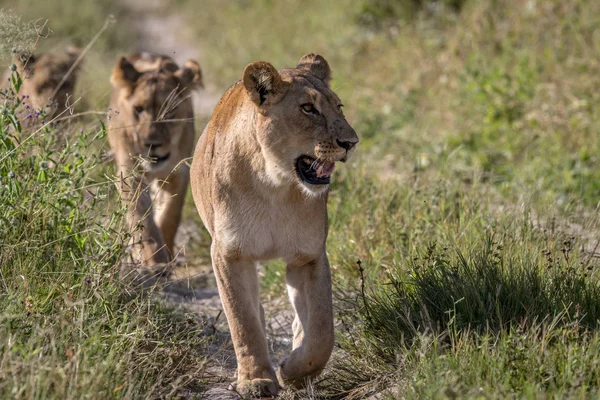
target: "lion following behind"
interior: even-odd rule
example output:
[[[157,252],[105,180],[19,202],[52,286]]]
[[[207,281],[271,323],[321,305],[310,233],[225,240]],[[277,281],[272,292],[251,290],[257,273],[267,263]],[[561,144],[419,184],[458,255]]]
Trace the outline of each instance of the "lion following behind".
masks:
[[[32,109],[32,113],[24,113],[21,119],[27,125],[32,125],[35,121],[34,116],[41,112],[46,121],[50,121],[53,117],[62,118],[67,117],[74,101],[72,98],[79,73],[80,65],[78,61],[82,50],[74,46],[68,46],[63,54],[44,53],[35,55],[27,51],[21,51],[14,54],[13,59],[16,70],[22,79],[22,83],[18,94],[22,96],[24,104]],[[6,75],[2,85],[6,86],[9,75]]]
[[[240,393],[267,396],[278,393],[278,384],[300,386],[320,373],[330,357],[334,343],[333,317],[330,269],[325,249],[328,230],[327,209],[328,187],[337,162],[347,160],[358,141],[357,135],[344,117],[341,101],[329,86],[331,72],[327,62],[321,55],[309,54],[301,58],[296,68],[278,71],[268,62],[253,62],[244,69],[242,78],[223,95],[197,145],[191,169],[192,193],[199,213],[212,238],[211,257],[220,295],[231,332],[238,364],[237,389]],[[281,258],[287,263],[286,280],[289,297],[295,313],[292,351],[286,359],[280,361],[277,373],[271,365],[266,342],[264,313],[259,298],[259,288],[256,268],[259,261]]]
[[[174,239],[181,217],[181,213],[189,180],[189,169],[183,160],[191,156],[194,138],[194,114],[190,92],[202,86],[201,70],[197,62],[189,59],[181,69],[170,57],[144,53],[121,57],[114,68],[111,78],[113,92],[110,104],[113,114],[108,125],[108,137],[117,169],[118,186],[123,200],[129,204],[127,219],[130,230],[135,233],[132,239],[134,260],[147,272],[164,274],[168,273],[168,265],[174,255]],[[122,270],[122,274],[127,274],[130,270]]]

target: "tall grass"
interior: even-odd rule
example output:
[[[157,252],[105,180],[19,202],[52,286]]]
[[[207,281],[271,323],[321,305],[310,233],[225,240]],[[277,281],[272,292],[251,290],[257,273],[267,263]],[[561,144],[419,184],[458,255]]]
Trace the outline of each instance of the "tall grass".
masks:
[[[355,158],[337,170],[330,196],[330,229],[328,249],[335,285],[339,352],[316,389],[298,396],[363,396],[386,389],[389,398],[496,398],[515,397],[590,398],[598,394],[597,358],[600,283],[597,272],[598,203],[600,196],[597,162],[599,115],[597,111],[598,95],[598,3],[586,1],[560,2],[435,1],[285,2],[207,2],[200,8],[185,0],[174,1],[193,23],[208,71],[223,89],[237,79],[245,64],[256,59],[271,61],[278,68],[293,66],[298,56],[309,51],[321,52],[329,61],[334,73],[333,89],[342,97],[349,118],[362,138]],[[267,268],[263,288],[269,296],[283,292],[283,265],[274,263]],[[222,30],[212,30],[212,21],[217,21]]]
[[[118,264],[126,242],[123,219],[124,209],[110,202],[113,183],[95,171],[102,167],[98,154],[90,151],[105,135],[104,125],[99,124],[92,129],[73,132],[62,147],[55,142],[59,132],[48,123],[26,130],[22,129],[17,119],[18,113],[34,111],[25,109],[17,92],[21,79],[14,73],[14,87],[1,93],[0,134],[0,290],[0,399],[45,398],[153,398],[201,390],[204,359],[201,350],[205,339],[198,333],[202,325],[200,320],[170,310],[148,299],[126,297],[118,282]]]
[[[6,38],[10,38],[11,47],[2,46],[0,53],[0,62],[3,68],[7,68],[12,62],[12,48],[28,48],[35,53],[47,52],[60,53],[70,44],[85,48],[107,21],[111,22],[83,58],[75,93],[73,98],[79,100],[75,107],[76,112],[91,111],[103,111],[108,107],[111,90],[109,79],[111,70],[119,56],[134,49],[137,40],[135,24],[131,23],[133,17],[125,5],[112,0],[54,1],[42,2],[30,0],[19,1],[5,0],[2,5],[5,14],[17,16],[21,23],[20,36],[16,35],[17,31],[0,18],[0,31],[7,30]]]
[[[600,360],[584,351],[597,345],[600,320],[600,277],[597,272],[598,259],[589,250],[597,241],[569,231],[567,225],[541,225],[531,218],[528,210],[499,205],[497,195],[485,191],[486,181],[453,185],[441,182],[415,182],[407,187],[393,186],[356,171],[337,181],[331,196],[331,234],[327,245],[333,272],[337,315],[339,348],[332,364],[319,385],[322,396],[344,395],[356,398],[386,389],[392,398],[509,397],[514,395],[535,398],[540,395],[561,398],[587,398],[595,396],[600,388],[597,375],[590,373]],[[599,227],[597,218],[588,226],[596,232]]]
[[[333,88],[343,100],[349,119],[362,137],[355,158],[337,170],[330,196],[330,229],[328,251],[334,280],[338,348],[322,379],[306,392],[284,392],[289,398],[364,397],[381,390],[388,398],[592,398],[599,395],[599,348],[598,203],[600,197],[598,84],[600,42],[597,33],[600,3],[589,1],[404,1],[268,2],[171,0],[172,9],[186,18],[200,51],[207,81],[222,91],[239,78],[245,64],[257,59],[271,61],[277,68],[290,67],[306,52],[322,52],[334,70]],[[122,210],[110,201],[112,190],[92,149],[104,138],[103,126],[92,122],[82,133],[72,132],[64,149],[53,144],[54,128],[45,127],[30,137],[16,126],[17,100],[4,98],[0,150],[0,308],[6,309],[0,320],[0,397],[5,398],[146,398],[192,395],[202,390],[205,341],[199,316],[177,314],[150,300],[123,297],[114,274],[123,249]],[[118,22],[85,61],[88,73],[81,82],[85,92],[95,82],[86,105],[107,105],[109,61],[134,44],[129,26]],[[60,17],[61,7],[16,9],[31,18],[48,16],[56,34],[82,45],[101,26],[108,8],[123,22],[127,10],[108,0],[93,4],[81,2],[84,21]],[[262,283],[264,297],[283,296],[283,265],[269,264]],[[201,235],[199,249],[191,248],[187,259],[205,257],[207,236]]]

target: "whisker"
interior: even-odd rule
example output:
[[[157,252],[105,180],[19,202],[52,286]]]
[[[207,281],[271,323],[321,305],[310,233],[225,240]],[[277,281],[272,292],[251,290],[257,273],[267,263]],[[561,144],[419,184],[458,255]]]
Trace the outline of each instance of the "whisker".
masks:
[[[316,171],[319,165],[319,159],[315,159],[311,164],[310,168],[308,169],[314,169]]]

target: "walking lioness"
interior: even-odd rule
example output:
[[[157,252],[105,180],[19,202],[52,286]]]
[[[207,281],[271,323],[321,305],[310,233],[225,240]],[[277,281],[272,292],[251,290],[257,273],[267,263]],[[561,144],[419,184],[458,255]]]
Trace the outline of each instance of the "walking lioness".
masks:
[[[201,217],[212,237],[211,256],[220,295],[230,328],[238,363],[237,390],[241,393],[268,396],[278,392],[278,378],[281,385],[301,385],[305,380],[319,374],[330,357],[334,342],[330,269],[325,249],[328,230],[327,209],[328,186],[337,161],[346,161],[358,141],[358,137],[343,115],[341,102],[329,86],[331,72],[327,62],[321,55],[309,54],[301,58],[296,68],[278,71],[268,62],[253,62],[244,69],[242,78],[223,95],[197,145],[191,169],[192,194]],[[270,362],[265,334],[264,312],[260,303],[256,266],[258,262],[281,257],[287,264],[286,279],[289,295],[295,314],[293,326],[293,349],[290,355],[280,362],[277,376]]]
[[[123,200],[129,203],[128,220],[131,230],[137,232],[133,239],[134,247],[134,258],[145,267],[156,267],[160,272],[165,272],[163,267],[172,260],[174,237],[180,221],[182,208],[189,179],[189,168],[182,161],[191,155],[194,138],[194,115],[190,91],[202,85],[200,66],[192,59],[181,68],[169,57],[142,53],[120,58],[113,71],[111,78],[113,93],[110,104],[113,113],[108,126],[108,140],[113,151],[117,169],[118,184]]]

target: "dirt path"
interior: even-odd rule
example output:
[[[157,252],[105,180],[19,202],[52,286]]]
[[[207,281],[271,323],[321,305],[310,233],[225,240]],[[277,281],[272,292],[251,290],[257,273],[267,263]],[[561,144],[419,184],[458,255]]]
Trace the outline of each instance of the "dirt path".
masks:
[[[138,36],[137,51],[147,51],[171,56],[179,65],[190,59],[195,59],[202,65],[203,55],[193,43],[193,36],[191,31],[186,28],[186,24],[182,16],[171,12],[166,8],[163,0],[126,0],[126,3],[137,17],[136,21]],[[215,86],[210,83],[210,77],[205,82],[205,89],[196,92],[193,96],[195,110],[198,116],[210,116],[220,97]]]
[[[212,382],[211,389],[203,396],[208,399],[223,400],[240,398],[236,394],[228,389],[229,383],[234,379],[235,369],[235,357],[218,293],[209,261],[189,267],[186,261],[194,256],[186,251],[198,235],[199,228],[194,221],[186,221],[181,225],[176,238],[176,245],[181,251],[175,274],[177,280],[168,285],[163,292],[164,299],[176,306],[198,314],[201,319],[213,320],[214,332],[211,336],[209,349],[210,353],[207,374]],[[189,59],[195,59],[202,65],[202,56],[190,39],[191,33],[186,30],[182,16],[168,12],[165,8],[163,0],[126,0],[128,5],[136,17],[138,40],[135,50],[162,54],[170,56],[180,65]],[[219,99],[214,86],[205,81],[205,88],[192,94],[196,117],[208,118]],[[195,129],[202,129],[197,125]]]
[[[240,398],[236,393],[228,389],[230,383],[235,380],[236,363],[234,351],[225,317],[222,312],[222,308],[209,259],[203,259],[189,250],[198,247],[200,228],[194,220],[189,219],[180,226],[176,239],[176,246],[182,250],[177,260],[176,279],[164,289],[163,296],[167,301],[190,312],[197,313],[200,318],[212,321],[212,331],[209,340],[209,362],[207,368],[207,375],[211,382],[211,386],[203,398],[217,400],[236,399]],[[171,56],[180,65],[189,59],[195,59],[202,65],[203,55],[193,43],[193,37],[182,16],[165,9],[164,0],[125,0],[136,17],[138,40],[135,51],[147,51]],[[278,299],[264,304],[267,323],[267,333],[273,365],[291,346],[291,327],[292,317],[286,299]],[[196,115],[201,120],[209,117],[220,97],[219,89],[210,83],[210,77],[205,77],[205,88],[195,93],[193,98]],[[199,131],[202,126],[195,126]]]

